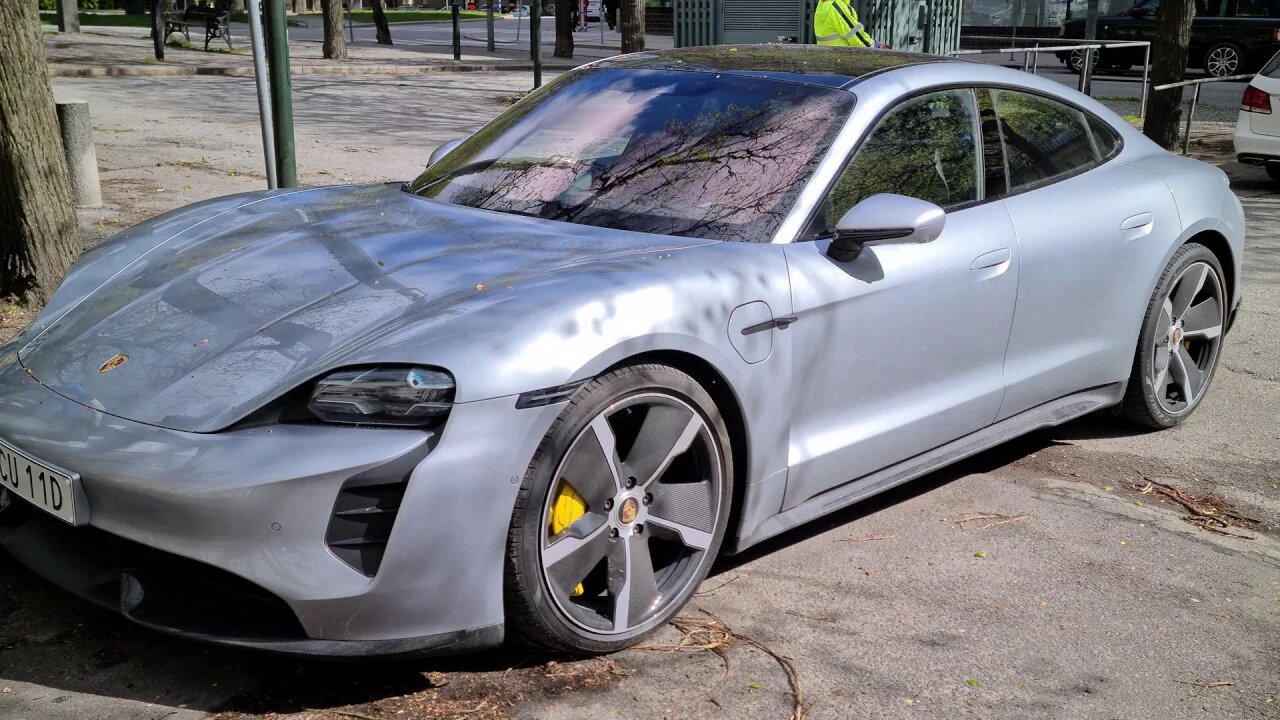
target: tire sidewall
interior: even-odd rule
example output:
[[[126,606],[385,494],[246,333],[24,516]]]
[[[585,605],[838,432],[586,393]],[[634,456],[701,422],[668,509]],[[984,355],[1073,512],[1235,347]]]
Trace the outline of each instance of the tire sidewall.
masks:
[[[1205,381],[1205,389],[1189,406],[1186,410],[1177,414],[1169,413],[1158,399],[1152,376],[1154,359],[1152,350],[1159,327],[1159,307],[1168,295],[1172,285],[1187,267],[1198,262],[1204,262],[1213,269],[1222,292],[1224,323],[1230,301],[1225,284],[1223,270],[1215,254],[1206,247],[1198,244],[1187,244],[1178,250],[1168,264],[1150,299],[1137,350],[1135,366],[1136,377],[1131,380],[1140,382],[1142,400],[1157,426],[1169,428],[1179,424],[1192,415],[1207,395],[1218,365],[1223,348],[1221,340]]]
[[[596,378],[576,392],[544,438],[525,475],[520,492],[524,503],[518,503],[509,534],[508,573],[508,594],[519,593],[533,612],[522,619],[534,625],[511,628],[520,636],[559,650],[583,654],[610,653],[631,646],[660,628],[683,607],[707,573],[718,552],[727,529],[733,486],[732,454],[727,426],[709,394],[692,377],[669,366],[644,365],[621,368]],[[551,595],[541,565],[543,517],[556,470],[577,437],[599,413],[624,398],[651,391],[658,391],[678,397],[702,415],[713,434],[722,467],[721,503],[712,539],[694,581],[672,599],[667,609],[644,627],[615,635],[594,634],[566,619]]]

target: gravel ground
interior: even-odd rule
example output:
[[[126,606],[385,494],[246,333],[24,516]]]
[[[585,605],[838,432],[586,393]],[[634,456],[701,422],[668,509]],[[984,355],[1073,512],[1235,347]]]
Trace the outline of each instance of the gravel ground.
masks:
[[[798,696],[809,718],[1274,718],[1280,686],[1280,477],[1273,466],[1280,447],[1280,360],[1274,348],[1280,325],[1280,202],[1262,171],[1233,164],[1220,127],[1205,126],[1194,151],[1228,170],[1250,216],[1246,309],[1228,340],[1213,390],[1190,423],[1172,431],[1142,434],[1099,415],[1020,439],[721,562],[687,611],[688,624],[664,629],[647,647],[593,660],[569,660],[513,648],[467,658],[411,663],[321,664],[185,643],[138,628],[74,600],[0,556],[0,718],[7,720],[313,718],[737,718],[788,717]],[[108,207],[81,216],[90,241],[157,212],[198,199],[262,186],[251,81],[226,78],[137,79],[57,81],[55,90],[91,102]],[[436,142],[470,132],[529,84],[525,73],[458,77],[295,80],[300,174],[306,184],[412,177]],[[1259,521],[1226,537],[1185,522],[1186,509],[1156,489],[1162,485]]]

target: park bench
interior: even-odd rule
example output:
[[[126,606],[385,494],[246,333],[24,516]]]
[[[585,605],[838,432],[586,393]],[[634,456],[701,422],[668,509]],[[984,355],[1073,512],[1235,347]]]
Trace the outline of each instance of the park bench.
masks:
[[[207,51],[211,40],[221,37],[225,40],[229,50],[233,49],[230,34],[230,0],[215,0],[210,4],[191,3],[181,10],[170,10],[163,13],[165,25],[165,41],[172,33],[181,33],[190,43],[190,29],[194,27],[204,29],[205,33],[204,49]]]

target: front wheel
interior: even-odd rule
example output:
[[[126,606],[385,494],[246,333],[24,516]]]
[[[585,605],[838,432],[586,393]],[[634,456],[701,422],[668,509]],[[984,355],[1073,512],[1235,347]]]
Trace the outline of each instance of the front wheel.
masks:
[[[1153,428],[1168,428],[1183,422],[1201,402],[1212,380],[1220,352],[1226,316],[1227,302],[1222,269],[1215,255],[1203,245],[1188,243],[1176,252],[1161,277],[1151,298],[1142,328],[1131,376],[1120,413],[1135,423]]]
[[[1280,162],[1267,162],[1264,167],[1265,171],[1271,179],[1280,182]]]
[[[575,394],[543,440],[526,473],[509,530],[506,587],[508,618],[514,632],[535,644],[576,654],[610,653],[639,642],[676,614],[705,578],[726,531],[733,492],[730,440],[724,421],[706,390],[687,374],[665,365],[636,365],[612,371],[589,382]]]
[[[1239,73],[1243,65],[1243,55],[1239,47],[1231,43],[1223,42],[1210,47],[1205,56],[1204,69],[1207,74],[1214,77],[1226,77]]]

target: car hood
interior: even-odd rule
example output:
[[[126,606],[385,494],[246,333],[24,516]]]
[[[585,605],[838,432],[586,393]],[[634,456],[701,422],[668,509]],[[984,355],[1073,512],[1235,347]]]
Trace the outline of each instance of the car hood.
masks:
[[[705,240],[646,235],[521,217],[445,204],[404,193],[395,185],[376,185],[244,196],[244,202],[218,205],[212,217],[184,217],[178,229],[170,216],[138,227],[86,256],[69,274],[62,290],[75,289],[77,297],[54,297],[50,309],[25,336],[18,360],[38,382],[71,400],[126,419],[183,431],[219,430],[295,386],[341,364],[347,355],[368,350],[388,328],[465,313],[471,299],[537,276],[647,252],[706,244]]]

